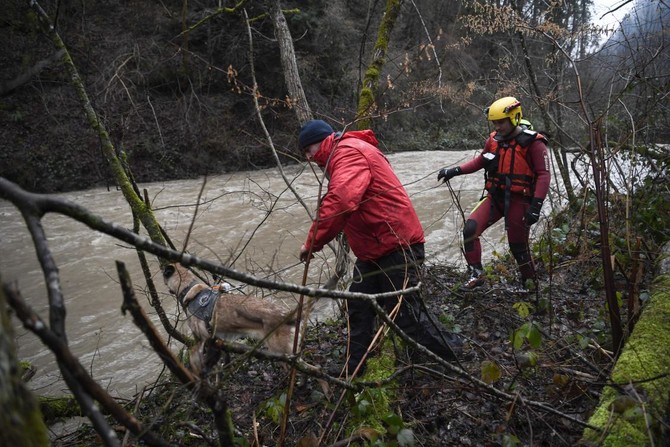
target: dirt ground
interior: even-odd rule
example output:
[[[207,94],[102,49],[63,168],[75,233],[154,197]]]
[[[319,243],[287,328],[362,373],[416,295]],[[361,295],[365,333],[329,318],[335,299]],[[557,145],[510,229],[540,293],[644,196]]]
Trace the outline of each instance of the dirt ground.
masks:
[[[584,262],[567,264],[550,278],[542,273],[538,295],[521,295],[509,292],[505,282],[509,262],[501,261],[488,271],[489,284],[482,292],[463,294],[457,290],[465,278],[463,272],[448,267],[430,266],[424,285],[424,297],[429,310],[448,327],[466,338],[464,350],[455,366],[465,371],[465,376],[431,363],[411,363],[405,354],[398,352],[395,379],[384,386],[395,395],[389,406],[397,419],[380,429],[390,431],[399,426],[410,431],[414,444],[408,444],[387,432],[376,445],[457,446],[575,446],[584,428],[578,421],[586,421],[595,406],[611,365],[604,297],[592,287],[593,274]],[[210,377],[222,390],[232,413],[239,445],[275,446],[280,435],[278,422],[288,381],[286,374],[278,365],[255,359],[241,361],[234,353],[232,363],[217,368]],[[343,393],[342,388],[315,378],[300,375],[294,392],[285,445],[309,446],[328,429],[321,445],[364,445],[345,442],[355,431],[363,400],[374,400],[377,394]],[[163,380],[137,408],[137,416],[175,445],[216,445],[210,411],[170,380]],[[341,366],[346,342],[346,327],[343,319],[320,323],[308,330],[304,356],[307,362],[329,370]],[[85,429],[54,439],[54,446],[89,445],[91,431]],[[489,390],[467,376],[492,384]],[[511,340],[514,333],[518,334],[516,349]]]

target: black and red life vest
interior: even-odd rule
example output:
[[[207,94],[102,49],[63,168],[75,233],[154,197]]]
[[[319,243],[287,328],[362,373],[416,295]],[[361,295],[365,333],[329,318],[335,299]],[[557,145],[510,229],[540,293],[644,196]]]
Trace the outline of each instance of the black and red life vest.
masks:
[[[530,146],[535,140],[542,140],[546,144],[548,140],[541,134],[529,130],[525,130],[515,137],[505,141],[495,139],[496,132],[490,133],[490,152],[495,155],[493,169],[488,168],[485,189],[492,193],[506,191],[522,194],[531,197],[533,193],[535,175],[529,163],[527,153]]]

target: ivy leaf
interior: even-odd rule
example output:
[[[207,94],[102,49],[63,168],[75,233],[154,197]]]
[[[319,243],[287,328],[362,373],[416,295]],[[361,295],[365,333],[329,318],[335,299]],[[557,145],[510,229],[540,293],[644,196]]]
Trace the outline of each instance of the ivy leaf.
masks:
[[[363,416],[367,414],[371,406],[371,404],[368,400],[364,399],[361,399],[357,404],[356,408],[359,416]]]
[[[403,427],[403,423],[402,418],[394,413],[389,413],[384,417],[384,421],[388,427],[388,432],[393,435],[400,432]]]

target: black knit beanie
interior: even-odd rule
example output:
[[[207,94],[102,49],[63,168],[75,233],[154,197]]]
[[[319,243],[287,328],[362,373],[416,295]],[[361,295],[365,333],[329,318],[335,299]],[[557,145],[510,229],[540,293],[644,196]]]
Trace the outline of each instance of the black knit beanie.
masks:
[[[304,124],[299,133],[299,146],[300,150],[304,150],[308,146],[315,143],[320,142],[329,136],[334,132],[333,128],[323,120],[310,120]]]

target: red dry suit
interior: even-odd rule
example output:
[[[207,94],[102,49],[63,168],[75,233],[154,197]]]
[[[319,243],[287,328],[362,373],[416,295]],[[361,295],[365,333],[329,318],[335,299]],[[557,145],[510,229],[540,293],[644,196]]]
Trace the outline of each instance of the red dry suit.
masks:
[[[532,198],[544,200],[548,192],[551,178],[545,137],[533,131],[525,130],[513,138],[505,140],[496,137],[496,132],[491,133],[485,144],[484,151],[472,160],[460,166],[462,174],[470,174],[486,167],[487,173],[486,187],[488,194],[475,207],[466,221],[463,234],[465,256],[468,265],[481,269],[481,250],[480,235],[490,226],[505,216],[507,236],[510,249],[518,264],[522,279],[535,278],[535,269],[528,244],[529,228],[523,220]],[[488,153],[497,155],[492,164],[488,162],[484,155]]]

